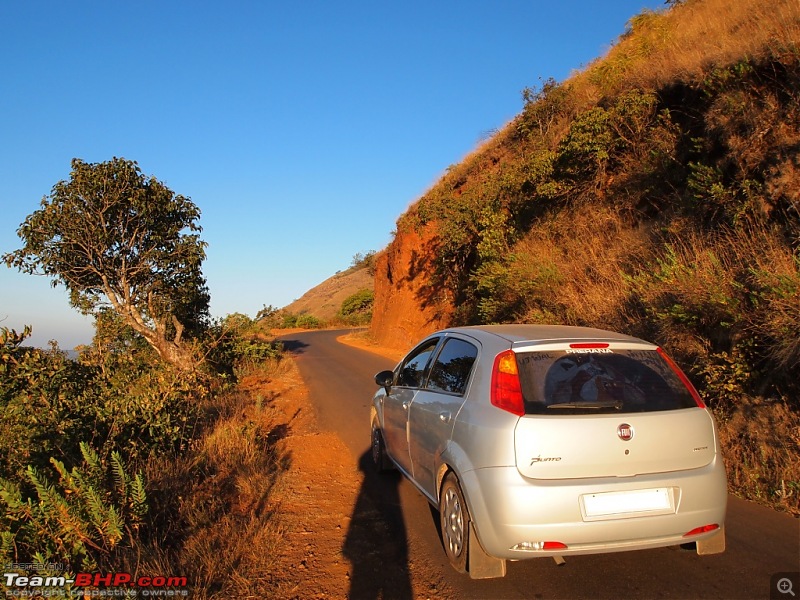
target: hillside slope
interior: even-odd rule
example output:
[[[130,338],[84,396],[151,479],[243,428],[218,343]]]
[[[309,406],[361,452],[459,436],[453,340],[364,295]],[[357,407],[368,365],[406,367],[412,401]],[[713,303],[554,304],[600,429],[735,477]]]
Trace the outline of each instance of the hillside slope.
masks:
[[[351,268],[336,274],[304,293],[302,297],[287,305],[283,310],[296,315],[309,315],[325,322],[330,321],[336,316],[342,305],[343,301],[352,295],[364,289],[374,290],[374,276],[367,266]]]
[[[619,330],[658,342],[677,358],[707,398],[721,423],[733,487],[742,494],[798,512],[800,483],[800,223],[800,4],[794,0],[761,1],[685,0],[662,12],[646,12],[631,20],[630,29],[607,55],[563,83],[549,82],[526,92],[523,111],[493,138],[453,168],[398,220],[397,235],[377,261],[372,334],[382,345],[405,348],[422,335],[446,325],[520,321],[588,325]],[[759,431],[771,431],[773,443],[761,444]]]

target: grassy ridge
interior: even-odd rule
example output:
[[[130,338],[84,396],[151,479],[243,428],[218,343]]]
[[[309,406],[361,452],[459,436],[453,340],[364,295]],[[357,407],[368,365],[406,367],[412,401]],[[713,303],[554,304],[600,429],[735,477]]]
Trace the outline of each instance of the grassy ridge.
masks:
[[[524,92],[525,108],[503,131],[446,174],[398,223],[398,236],[410,228],[436,227],[436,272],[428,275],[433,289],[443,289],[455,308],[454,323],[551,322],[608,327],[657,341],[677,357],[706,396],[720,422],[732,487],[739,494],[800,513],[800,417],[800,233],[800,5],[794,2],[696,0],[680,3],[663,13],[647,12],[632,19],[630,29],[608,55],[561,84],[550,81]]]

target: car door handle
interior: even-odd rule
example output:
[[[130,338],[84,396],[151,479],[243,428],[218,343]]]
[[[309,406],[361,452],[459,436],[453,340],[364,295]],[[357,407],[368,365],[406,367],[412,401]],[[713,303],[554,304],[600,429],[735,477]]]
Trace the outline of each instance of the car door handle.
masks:
[[[410,404],[410,402],[409,401],[404,401],[402,404],[402,408],[407,411]]]
[[[451,413],[449,412],[443,412],[439,414],[439,418],[442,422],[447,423],[450,421],[451,417]]]

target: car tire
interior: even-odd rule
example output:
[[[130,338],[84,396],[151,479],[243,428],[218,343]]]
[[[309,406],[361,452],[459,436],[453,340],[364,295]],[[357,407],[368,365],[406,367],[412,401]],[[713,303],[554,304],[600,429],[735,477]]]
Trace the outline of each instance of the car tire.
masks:
[[[443,545],[447,556],[454,569],[460,573],[466,573],[469,542],[470,517],[464,496],[455,474],[451,472],[447,474],[443,482],[440,495],[439,510]]]
[[[381,430],[373,421],[371,435],[371,453],[373,462],[379,472],[385,472],[392,469],[392,463],[387,454]]]

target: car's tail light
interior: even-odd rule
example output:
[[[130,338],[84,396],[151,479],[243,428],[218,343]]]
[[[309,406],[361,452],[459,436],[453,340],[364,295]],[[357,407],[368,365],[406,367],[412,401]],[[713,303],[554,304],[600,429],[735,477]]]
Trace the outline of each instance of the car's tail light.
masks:
[[[706,406],[695,388],[684,373],[672,359],[659,347],[657,350],[658,353],[672,369],[686,387],[699,408],[706,408]]]
[[[521,416],[525,415],[524,402],[519,377],[516,356],[512,350],[507,350],[497,355],[494,362],[491,386],[491,404],[497,407],[516,415]]]
[[[683,535],[683,537],[690,537],[698,535],[719,529],[719,525],[715,523],[714,524],[710,524],[698,527],[690,531]]]
[[[538,541],[536,542],[524,542],[517,544],[511,548],[511,550],[532,551],[547,551],[568,549],[567,545],[563,543],[555,541]]]
[[[586,343],[572,343],[568,345],[572,349],[603,349],[609,347],[609,343],[593,342]]]
[[[566,549],[567,545],[563,543],[555,541],[547,541],[543,543],[543,550],[547,550]]]

